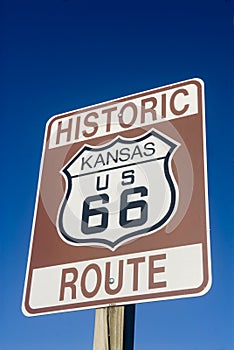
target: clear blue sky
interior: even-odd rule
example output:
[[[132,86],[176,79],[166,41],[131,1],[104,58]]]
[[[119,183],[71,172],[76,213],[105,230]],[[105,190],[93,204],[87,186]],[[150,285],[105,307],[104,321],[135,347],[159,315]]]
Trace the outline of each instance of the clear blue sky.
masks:
[[[87,350],[92,348],[95,310],[80,311],[27,318],[21,313],[21,304],[42,147],[44,128],[47,120],[53,115],[137,92],[196,77],[202,78],[206,85],[206,113],[209,193],[213,285],[210,291],[203,297],[139,304],[136,309],[135,350],[230,350],[234,348],[234,340],[230,330],[234,328],[233,311],[233,264],[232,260],[233,244],[234,193],[233,186],[234,165],[233,68],[233,18],[233,0],[161,1],[121,1],[115,2],[66,0],[12,1],[2,0],[0,5],[1,51],[1,139],[2,159],[1,182],[1,248],[0,252],[1,280],[1,325],[0,346],[2,350],[64,350],[72,349]]]

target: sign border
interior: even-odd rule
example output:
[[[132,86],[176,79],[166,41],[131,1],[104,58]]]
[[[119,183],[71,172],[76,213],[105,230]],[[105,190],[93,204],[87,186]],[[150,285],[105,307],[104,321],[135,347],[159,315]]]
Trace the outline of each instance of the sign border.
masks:
[[[36,316],[62,312],[67,312],[94,308],[99,307],[104,307],[114,305],[127,305],[137,301],[138,303],[155,301],[168,300],[201,296],[207,293],[210,289],[212,284],[211,263],[210,229],[209,218],[208,190],[207,175],[207,156],[206,133],[204,94],[204,83],[199,77],[190,79],[156,88],[137,93],[85,107],[53,116],[47,121],[44,136],[43,146],[40,164],[35,204],[29,249],[28,254],[27,265],[24,284],[22,307],[22,311],[25,316]],[[189,83],[194,83],[199,87],[200,99],[202,103],[198,106],[198,110],[202,115],[203,149],[204,183],[205,191],[204,195],[205,199],[206,235],[206,247],[203,247],[203,267],[205,262],[207,265],[207,281],[200,286],[197,291],[186,294],[182,294],[183,290],[174,291],[174,296],[165,296],[167,292],[157,293],[157,299],[154,298],[156,297],[144,299],[138,295],[131,297],[131,300],[123,302],[123,297],[120,302],[117,297],[114,304],[111,299],[100,303],[88,301],[89,305],[87,306],[79,306],[79,303],[75,304],[47,307],[48,311],[44,310],[40,312],[40,309],[32,310],[29,304],[29,282],[32,277],[32,272],[30,269],[32,254],[32,249],[34,237],[36,220],[42,177],[44,158],[52,123],[56,120],[65,116],[70,116],[78,112],[88,111],[101,106],[104,107],[111,104],[122,102],[131,98],[143,96],[153,92],[159,92],[182,86]],[[78,305],[77,308],[73,305]],[[32,311],[31,314],[28,310]]]

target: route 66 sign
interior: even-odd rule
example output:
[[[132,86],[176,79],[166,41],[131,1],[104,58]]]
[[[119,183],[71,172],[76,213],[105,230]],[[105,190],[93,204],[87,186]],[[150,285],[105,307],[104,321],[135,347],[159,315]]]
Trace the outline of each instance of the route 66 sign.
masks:
[[[31,240],[23,301],[23,311],[26,316],[88,308],[203,295],[211,286],[206,162],[203,82],[197,78],[187,81],[148,91],[52,117],[47,123]]]
[[[152,130],[141,137],[130,139],[119,137],[101,147],[94,147],[84,146],[64,168],[62,172],[66,176],[67,184],[66,193],[59,212],[58,229],[66,240],[80,244],[92,244],[106,246],[113,249],[127,240],[156,231],[166,224],[175,210],[178,198],[177,185],[171,170],[171,158],[177,146],[176,142],[162,134]]]

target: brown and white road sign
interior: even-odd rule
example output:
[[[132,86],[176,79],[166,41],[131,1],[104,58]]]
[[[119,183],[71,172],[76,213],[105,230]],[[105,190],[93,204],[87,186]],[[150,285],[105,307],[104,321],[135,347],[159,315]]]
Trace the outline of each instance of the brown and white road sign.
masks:
[[[206,293],[211,285],[207,185],[203,82],[197,78],[147,91],[55,116],[48,121],[46,128],[37,195],[23,301],[23,311],[27,316],[63,311],[194,296]]]

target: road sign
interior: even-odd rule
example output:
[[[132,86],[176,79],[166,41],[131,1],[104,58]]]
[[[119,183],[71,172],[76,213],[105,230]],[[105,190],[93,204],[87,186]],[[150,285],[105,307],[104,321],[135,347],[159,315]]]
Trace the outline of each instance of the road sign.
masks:
[[[29,316],[64,311],[186,297],[201,295],[207,292],[211,285],[206,163],[206,155],[203,82],[197,78],[139,93],[52,117],[47,123],[41,165],[23,301],[23,312]]]

